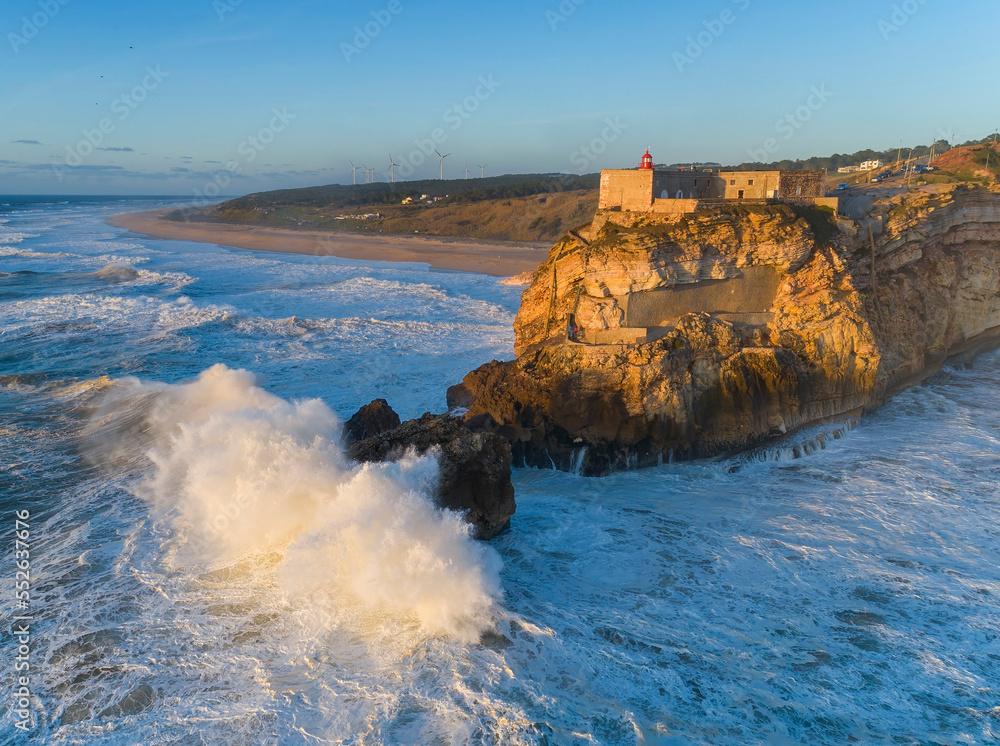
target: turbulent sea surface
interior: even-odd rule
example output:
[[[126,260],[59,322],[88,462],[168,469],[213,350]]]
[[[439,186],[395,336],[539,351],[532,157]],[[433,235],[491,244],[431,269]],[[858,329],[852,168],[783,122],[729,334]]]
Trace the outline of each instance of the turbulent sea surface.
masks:
[[[346,463],[339,446],[340,423],[364,403],[382,396],[405,418],[444,409],[444,389],[482,362],[513,357],[511,325],[521,292],[486,276],[432,271],[419,266],[264,253],[138,237],[103,224],[110,214],[166,203],[122,200],[0,199],[0,498],[5,572],[4,631],[14,626],[14,511],[30,510],[32,731],[16,729],[15,637],[3,636],[0,742],[67,744],[988,744],[1000,740],[1000,354],[984,355],[969,369],[947,370],[800,459],[792,448],[823,434],[818,430],[763,453],[588,479],[564,473],[514,469],[518,508],[511,531],[488,543],[472,542],[460,518],[437,511],[425,497],[437,471],[432,458],[361,468]]]

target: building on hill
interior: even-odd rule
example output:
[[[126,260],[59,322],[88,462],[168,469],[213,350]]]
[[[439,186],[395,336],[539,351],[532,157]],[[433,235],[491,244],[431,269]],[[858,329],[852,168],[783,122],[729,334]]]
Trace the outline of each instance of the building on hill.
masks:
[[[868,160],[860,164],[860,170],[863,171],[873,170],[875,169],[882,168],[884,164],[881,160]]]
[[[640,212],[686,213],[729,201],[766,201],[770,200],[807,202],[837,207],[837,198],[825,198],[824,171],[717,171],[713,169],[693,170],[669,170],[657,168],[647,148],[637,169],[604,169],[601,174],[599,208]]]

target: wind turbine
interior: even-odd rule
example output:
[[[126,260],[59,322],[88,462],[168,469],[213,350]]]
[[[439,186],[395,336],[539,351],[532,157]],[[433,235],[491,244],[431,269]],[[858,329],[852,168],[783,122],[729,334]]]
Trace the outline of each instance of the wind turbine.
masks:
[[[435,153],[439,155],[440,159],[440,180],[444,180],[443,162],[445,158],[451,155],[450,153],[444,155],[440,154],[435,148]]]
[[[469,171],[468,164],[466,164],[465,171],[465,179],[468,180],[469,176]]]
[[[357,184],[356,177],[356,171],[358,167],[354,165],[352,161],[349,161],[352,167],[352,172],[353,184],[355,185]]]
[[[481,178],[484,178],[485,168],[487,164],[479,165],[477,164],[476,163],[477,167],[481,168]]]
[[[391,180],[394,184],[394,168],[400,164],[395,164],[390,153],[389,155],[390,161],[390,165],[387,171],[391,171]]]

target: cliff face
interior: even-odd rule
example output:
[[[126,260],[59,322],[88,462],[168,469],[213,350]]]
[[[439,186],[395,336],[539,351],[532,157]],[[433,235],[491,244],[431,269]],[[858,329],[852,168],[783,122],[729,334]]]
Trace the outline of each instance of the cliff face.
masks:
[[[815,209],[783,205],[735,207],[682,217],[599,212],[592,224],[561,239],[536,273],[515,322],[517,361],[484,365],[449,391],[449,405],[469,407],[464,419],[470,427],[499,433],[512,443],[514,463],[568,469],[594,474],[676,458],[708,456],[761,444],[805,425],[858,414],[931,373],[952,355],[974,352],[1000,336],[1000,195],[986,189],[961,188],[945,193],[912,193],[901,200],[878,203],[862,228],[845,222],[839,232],[830,217]],[[576,342],[566,339],[569,325],[580,327]]]

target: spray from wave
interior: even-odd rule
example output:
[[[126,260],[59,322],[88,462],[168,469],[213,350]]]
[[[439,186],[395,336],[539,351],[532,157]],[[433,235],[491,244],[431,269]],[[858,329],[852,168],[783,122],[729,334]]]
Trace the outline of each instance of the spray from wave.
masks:
[[[250,555],[273,564],[273,575],[293,606],[307,603],[335,607],[359,606],[371,612],[415,618],[427,632],[472,640],[491,623],[499,595],[500,559],[492,549],[472,540],[462,516],[436,507],[430,498],[439,473],[434,457],[407,457],[396,463],[357,465],[347,461],[339,444],[340,422],[321,400],[287,402],[258,388],[252,374],[217,364],[188,384],[157,384],[122,378],[107,392],[93,416],[87,450],[106,466],[138,466],[141,471],[134,491],[150,504],[155,518],[169,527],[165,561],[180,567],[233,567]]]

